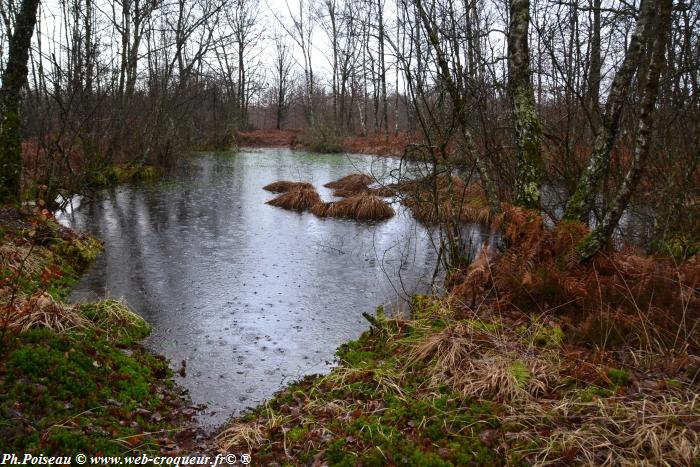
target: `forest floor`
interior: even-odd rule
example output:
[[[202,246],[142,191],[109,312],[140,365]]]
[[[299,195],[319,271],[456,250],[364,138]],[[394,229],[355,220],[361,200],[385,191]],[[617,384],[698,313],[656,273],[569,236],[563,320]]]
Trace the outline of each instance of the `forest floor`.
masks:
[[[358,135],[334,137],[333,146],[335,151],[359,154],[390,156],[401,156],[407,144],[413,142],[418,139],[405,133],[393,134],[378,133],[365,136]],[[286,129],[282,130],[268,129],[258,129],[260,130],[241,131],[237,133],[237,144],[242,147],[279,147],[304,148],[308,146],[308,142],[311,135],[303,130]]]
[[[4,206],[0,212],[0,382],[0,453],[123,455],[128,453],[169,454],[207,452],[214,450],[210,440],[192,419],[200,408],[191,405],[186,394],[173,383],[171,371],[166,360],[145,350],[138,342],[150,333],[147,323],[115,299],[71,306],[65,302],[70,286],[103,248],[97,240],[59,225],[47,210],[22,210]]]

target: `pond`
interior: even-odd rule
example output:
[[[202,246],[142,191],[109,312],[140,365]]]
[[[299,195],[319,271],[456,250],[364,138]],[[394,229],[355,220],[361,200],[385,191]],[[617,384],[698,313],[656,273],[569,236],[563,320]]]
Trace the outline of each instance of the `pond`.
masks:
[[[71,299],[77,302],[107,297],[122,298],[151,324],[153,331],[145,346],[169,358],[176,371],[186,361],[186,376],[176,378],[188,390],[194,403],[208,404],[200,419],[205,425],[214,426],[247,407],[259,404],[287,383],[309,374],[327,372],[333,363],[335,348],[369,328],[361,313],[373,313],[378,305],[395,306],[412,293],[428,291],[437,256],[428,232],[395,202],[396,216],[386,221],[367,223],[338,219],[320,219],[309,213],[299,214],[264,204],[274,196],[261,187],[280,178],[313,182],[325,200],[333,199],[324,183],[361,170],[383,178],[399,164],[395,159],[344,155],[314,155],[282,149],[244,150],[235,154],[202,154],[193,157],[186,166],[161,182],[123,186],[102,191],[64,214],[61,221],[105,240],[105,250],[75,287]]]

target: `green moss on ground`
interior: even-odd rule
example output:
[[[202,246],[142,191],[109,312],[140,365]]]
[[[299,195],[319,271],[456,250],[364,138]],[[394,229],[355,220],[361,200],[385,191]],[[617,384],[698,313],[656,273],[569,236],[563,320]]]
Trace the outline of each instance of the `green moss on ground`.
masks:
[[[417,295],[412,302],[412,319],[370,317],[373,327],[358,339],[342,345],[338,351],[338,365],[329,375],[308,377],[277,393],[269,402],[232,421],[217,437],[219,448],[231,452],[249,452],[259,465],[390,465],[423,466],[479,465],[586,464],[588,458],[612,459],[614,464],[694,464],[700,459],[700,436],[677,422],[700,416],[693,392],[684,392],[689,382],[664,383],[669,392],[649,380],[642,392],[631,387],[632,370],[607,367],[599,362],[582,362],[578,350],[569,354],[563,343],[565,336],[559,325],[546,325],[537,320],[514,327],[494,316],[490,322],[476,317],[464,318],[447,300]]]
[[[485,431],[500,427],[492,404],[475,401],[446,387],[437,390],[427,387],[420,364],[411,369],[403,367],[400,355],[406,348],[404,340],[424,331],[407,327],[403,329],[394,328],[385,332],[375,329],[340,347],[338,354],[341,366],[328,376],[307,378],[288,387],[267,404],[252,411],[220,436],[221,442],[233,452],[251,450],[253,458],[262,465],[284,459],[294,466],[321,459],[331,465],[393,465],[433,466],[498,464],[499,455],[478,436]],[[386,321],[383,325],[391,327],[393,323]]]
[[[192,411],[182,409],[187,401],[175,386],[166,360],[146,351],[137,343],[151,332],[148,324],[119,301],[108,300],[72,307],[60,301],[67,296],[70,286],[103,248],[98,240],[59,228],[52,218],[30,215],[5,226],[0,240],[4,287],[0,289],[0,310],[7,316],[33,304],[32,297],[51,295],[56,302],[55,313],[81,317],[81,326],[55,330],[47,328],[39,321],[24,333],[11,326],[12,320],[0,322],[0,452],[71,454],[77,453],[117,455],[161,452],[164,445],[173,446],[173,436],[184,426],[188,426]]]

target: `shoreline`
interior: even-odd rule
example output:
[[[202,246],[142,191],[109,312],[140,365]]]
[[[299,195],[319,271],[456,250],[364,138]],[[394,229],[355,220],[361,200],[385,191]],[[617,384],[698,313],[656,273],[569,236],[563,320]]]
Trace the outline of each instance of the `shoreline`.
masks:
[[[577,463],[606,458],[621,462],[636,462],[692,464],[700,459],[700,408],[696,403],[700,366],[694,334],[688,334],[685,349],[642,341],[631,346],[625,339],[649,332],[667,331],[651,320],[630,328],[627,320],[645,306],[659,314],[646,288],[664,291],[676,298],[663,303],[669,310],[677,298],[696,304],[697,292],[668,289],[673,271],[690,281],[698,268],[693,261],[674,267],[662,259],[618,252],[582,268],[546,260],[564,258],[583,231],[579,225],[563,225],[552,231],[522,213],[510,214],[524,219],[511,235],[509,255],[515,255],[513,264],[498,258],[477,257],[472,264],[449,277],[450,289],[444,296],[414,296],[410,319],[385,318],[381,309],[369,320],[373,326],[358,339],[339,346],[340,364],[327,375],[313,376],[288,384],[266,402],[230,419],[222,426],[203,430],[192,418],[197,413],[174,383],[166,361],[137,344],[146,331],[128,310],[107,311],[116,304],[108,301],[77,308],[62,307],[61,294],[97,254],[98,245],[88,237],[56,226],[51,216],[37,209],[2,222],[3,245],[23,247],[46,263],[36,267],[24,294],[45,293],[83,326],[65,330],[34,329],[11,338],[0,363],[0,380],[23,382],[12,385],[0,404],[8,423],[0,424],[4,451],[67,452],[71,449],[157,449],[164,454],[224,451],[251,454],[255,464],[272,465],[276,463],[350,465],[363,464],[428,465]],[[74,407],[72,400],[91,390],[73,380],[68,393],[53,393],[55,376],[42,360],[70,366],[61,371],[81,373],[84,379],[109,381],[95,386],[103,412],[85,415],[86,407]],[[631,296],[636,308],[620,322],[602,312],[606,303],[615,303],[616,280],[638,277],[653,266],[657,278],[622,291],[622,297]],[[581,319],[596,315],[586,305],[590,272],[601,282],[607,302],[599,302],[601,323],[588,323]],[[6,429],[11,424],[39,416],[49,434],[27,439]],[[60,416],[54,419],[45,406],[29,409],[26,401],[47,396]],[[520,257],[531,247],[539,257],[532,274]],[[152,439],[151,433],[166,429],[173,437]],[[65,419],[80,420],[67,428],[53,429]],[[488,291],[498,283],[500,299],[495,300]],[[140,394],[127,392],[134,382],[143,390]],[[598,337],[604,339],[602,348],[591,345]],[[584,285],[571,289],[571,280]]]
[[[304,130],[289,129],[281,130],[263,129],[265,130],[237,131],[236,136],[237,143],[240,147],[261,148],[279,148],[302,149],[320,153],[327,152],[344,152],[357,154],[396,157],[402,156],[406,145],[418,141],[418,137],[404,133],[392,134],[379,133],[366,136],[351,135],[347,136],[333,135],[329,151],[319,150],[314,149],[314,135]]]
[[[194,418],[201,407],[192,405],[185,390],[175,384],[172,371],[165,358],[145,348],[140,342],[150,333],[150,325],[120,302],[109,299],[72,306],[65,302],[70,287],[89,266],[103,247],[93,238],[59,225],[47,210],[20,211],[14,208],[2,208],[0,219],[0,248],[3,270],[3,287],[0,294],[0,380],[4,389],[0,397],[0,451],[27,454],[46,454],[125,455],[135,450],[148,455],[190,454],[197,451],[211,452],[215,450],[206,432]]]

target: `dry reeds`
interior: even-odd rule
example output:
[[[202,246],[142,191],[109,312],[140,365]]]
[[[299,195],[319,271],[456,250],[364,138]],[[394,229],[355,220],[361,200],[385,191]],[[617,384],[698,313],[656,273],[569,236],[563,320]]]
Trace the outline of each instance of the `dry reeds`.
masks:
[[[302,211],[306,211],[311,209],[316,205],[322,203],[322,200],[316,190],[311,186],[302,185],[294,187],[289,191],[267,202],[267,204],[289,210]]]
[[[373,181],[373,177],[366,174],[357,173],[349,175],[337,180],[325,184],[324,186],[335,190],[333,195],[337,197],[347,197],[355,195],[367,190],[369,186]]]
[[[12,242],[0,245],[0,268],[15,271],[21,271],[22,274],[29,276],[40,274],[43,270],[50,262],[52,257],[51,253],[47,248],[37,245],[18,245]]]
[[[525,428],[520,433],[521,440],[531,442],[530,447],[514,449],[526,456],[532,465],[555,465],[559,464],[576,465],[696,465],[700,457],[700,435],[694,425],[700,414],[697,395],[689,397],[630,400],[613,398],[599,399],[593,402],[559,401],[553,407],[548,404],[532,404],[522,407],[518,414],[508,417],[507,421]],[[586,421],[578,424],[560,423],[547,436],[542,436],[541,427],[557,416],[564,420],[578,416]],[[533,444],[539,447],[532,449]]]
[[[340,201],[328,203],[320,203],[312,208],[312,212],[319,217],[329,217],[346,218],[358,220],[378,220],[390,218],[395,214],[394,209],[387,203],[376,196],[364,192],[357,195],[349,197]]]
[[[40,292],[28,298],[16,296],[11,304],[7,294],[0,295],[0,327],[12,329],[21,332],[40,327],[47,328],[57,332],[62,332],[77,328],[82,329],[90,327],[90,323],[79,311],[77,307],[68,305],[58,302],[46,292]]]
[[[426,224],[437,224],[451,222],[462,222],[489,223],[492,219],[492,213],[484,191],[478,183],[466,185],[457,177],[448,178],[443,176],[437,178],[431,184],[429,180],[404,182],[393,187],[404,194],[403,204],[409,208],[417,220]]]
[[[471,397],[487,400],[496,400],[508,402],[525,401],[542,394],[549,388],[557,373],[555,366],[543,359],[533,356],[527,356],[524,348],[519,352],[503,350],[509,344],[495,332],[482,330],[477,323],[464,322],[450,325],[439,332],[430,334],[415,343],[409,354],[411,361],[431,362],[427,370],[431,377],[431,381],[436,387],[445,384],[456,391]]]
[[[383,187],[371,188],[367,190],[370,194],[381,197],[392,197],[397,195],[397,191],[389,186],[381,186]]]
[[[297,182],[284,180],[280,180],[269,184],[263,187],[264,190],[274,193],[285,193],[297,188],[313,188],[312,184],[305,182]]]

